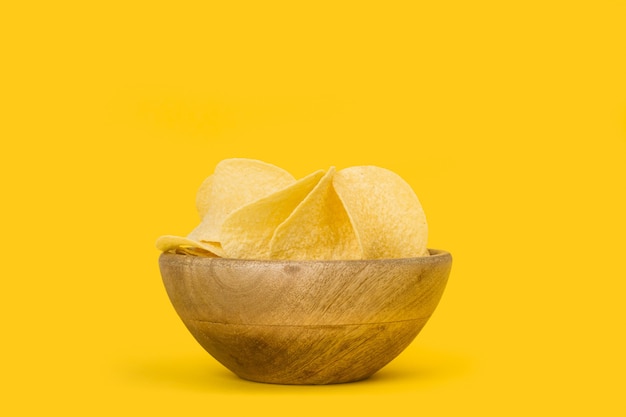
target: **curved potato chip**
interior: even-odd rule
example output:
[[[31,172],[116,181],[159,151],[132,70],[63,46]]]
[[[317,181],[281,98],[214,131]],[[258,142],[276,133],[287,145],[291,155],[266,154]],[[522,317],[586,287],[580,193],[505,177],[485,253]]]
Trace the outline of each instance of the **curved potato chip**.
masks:
[[[291,174],[279,167],[257,160],[241,158],[233,158],[224,160],[218,163],[212,176],[206,179],[201,186],[196,201],[199,213],[204,213],[201,223],[188,235],[189,239],[216,242],[221,241],[220,232],[222,224],[228,215],[239,208],[258,199],[273,193],[295,183],[295,179]]]
[[[338,171],[334,176],[333,185],[348,214],[363,248],[365,259],[415,257],[428,255],[427,244],[428,229],[424,212],[418,198],[409,184],[396,174],[386,169],[373,166],[357,166]]]
[[[319,170],[299,180],[293,184],[285,188],[242,207],[230,214],[222,224],[221,233],[221,243],[226,257],[235,258],[260,259],[270,259],[270,242],[276,229],[294,210],[311,191],[324,175],[324,170]]]
[[[360,243],[343,205],[332,186],[332,180],[335,170],[332,166],[315,187],[294,210],[285,221],[280,224],[275,231],[270,243],[270,257],[276,259],[319,260],[350,259],[363,259],[363,253]]]
[[[212,253],[214,256],[223,257],[224,252],[220,244],[216,242],[201,242],[183,237],[169,235],[165,235],[158,238],[156,242],[156,248],[164,252],[181,249],[185,251],[186,248],[197,248]]]
[[[206,213],[208,212],[211,205],[212,195],[211,193],[213,181],[213,175],[209,175],[203,182],[197,192],[196,197],[196,208],[201,219],[205,217]]]

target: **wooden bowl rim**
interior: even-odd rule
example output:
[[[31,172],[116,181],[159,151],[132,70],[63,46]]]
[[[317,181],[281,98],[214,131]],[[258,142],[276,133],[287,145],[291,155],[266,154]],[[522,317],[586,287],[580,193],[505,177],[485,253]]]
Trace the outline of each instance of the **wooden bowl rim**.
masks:
[[[430,256],[415,257],[409,258],[392,258],[370,259],[327,260],[297,260],[263,259],[231,258],[196,256],[166,252],[161,253],[160,259],[170,261],[190,261],[202,263],[233,263],[248,264],[289,265],[334,264],[380,264],[391,263],[395,264],[402,263],[421,263],[423,264],[452,262],[452,256],[450,252],[439,249],[429,249]]]

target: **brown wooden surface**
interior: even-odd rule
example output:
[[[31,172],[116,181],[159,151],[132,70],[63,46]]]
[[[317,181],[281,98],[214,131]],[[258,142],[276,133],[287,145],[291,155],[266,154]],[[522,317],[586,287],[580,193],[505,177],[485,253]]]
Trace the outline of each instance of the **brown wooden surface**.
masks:
[[[414,339],[435,309],[445,287],[453,259],[448,252],[430,250],[432,255],[428,257],[405,259],[345,261],[265,261],[206,258],[162,253],[160,260],[162,277],[172,304],[187,327],[196,339],[213,357],[242,378],[263,382],[290,384],[320,384],[346,382],[367,378],[397,356]]]

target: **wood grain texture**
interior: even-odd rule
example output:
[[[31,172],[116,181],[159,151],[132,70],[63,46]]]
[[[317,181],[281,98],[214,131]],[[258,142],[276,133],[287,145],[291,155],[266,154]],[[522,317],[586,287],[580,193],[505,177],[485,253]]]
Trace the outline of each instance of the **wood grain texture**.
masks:
[[[172,304],[186,326],[199,343],[216,359],[240,377],[254,381],[287,384],[325,384],[355,381],[369,377],[388,363],[410,344],[433,313],[445,288],[452,262],[451,254],[443,251],[430,250],[432,256],[404,259],[341,261],[264,261],[197,257],[164,253],[159,260],[164,283]]]

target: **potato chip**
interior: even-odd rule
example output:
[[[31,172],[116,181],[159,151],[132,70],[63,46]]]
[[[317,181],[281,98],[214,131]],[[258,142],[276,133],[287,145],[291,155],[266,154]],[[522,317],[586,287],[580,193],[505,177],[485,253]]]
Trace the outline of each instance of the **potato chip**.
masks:
[[[213,183],[213,175],[209,175],[203,182],[197,192],[196,197],[196,208],[199,215],[202,220],[209,210],[209,209],[212,204],[212,196],[211,192]]]
[[[203,253],[193,249],[199,249],[205,251],[214,256],[223,257],[224,253],[220,244],[216,242],[201,242],[178,236],[165,235],[158,238],[156,242],[156,248],[164,252],[173,251],[180,251],[199,255]]]
[[[257,160],[236,158],[220,162],[213,173],[201,184],[196,197],[196,207],[202,221],[187,237],[163,236],[157,242],[157,247],[163,251],[199,256],[256,259],[278,259],[311,260],[404,258],[428,255],[427,244],[428,227],[420,202],[409,184],[396,174],[386,169],[373,166],[362,166],[347,168],[337,172],[333,166],[325,173],[321,169],[298,181],[282,169]]]
[[[218,258],[217,255],[209,251],[203,249],[192,247],[179,246],[174,249],[170,250],[171,253],[178,254],[195,256],[202,257]]]
[[[197,209],[203,220],[188,236],[191,240],[217,242],[221,241],[220,232],[221,226],[225,218],[232,212],[245,205],[262,197],[266,196],[295,183],[295,179],[290,173],[276,166],[257,160],[240,158],[222,160],[216,167],[212,176],[206,179],[200,187],[196,200]]]
[[[324,175],[324,170],[319,170],[285,188],[242,207],[231,213],[224,221],[221,228],[221,242],[226,258],[270,259],[270,242],[276,229],[294,210],[311,191]]]
[[[427,244],[427,223],[422,207],[411,186],[396,174],[386,169],[373,166],[357,166],[338,171],[334,176],[333,185],[346,210],[363,248],[363,254],[366,259],[415,257],[428,255]]]
[[[335,170],[332,166],[315,187],[283,222],[276,228],[270,243],[270,258],[279,259],[314,260],[325,259],[329,260],[340,259],[361,259],[363,255],[362,248],[347,214],[332,185],[332,180]]]

